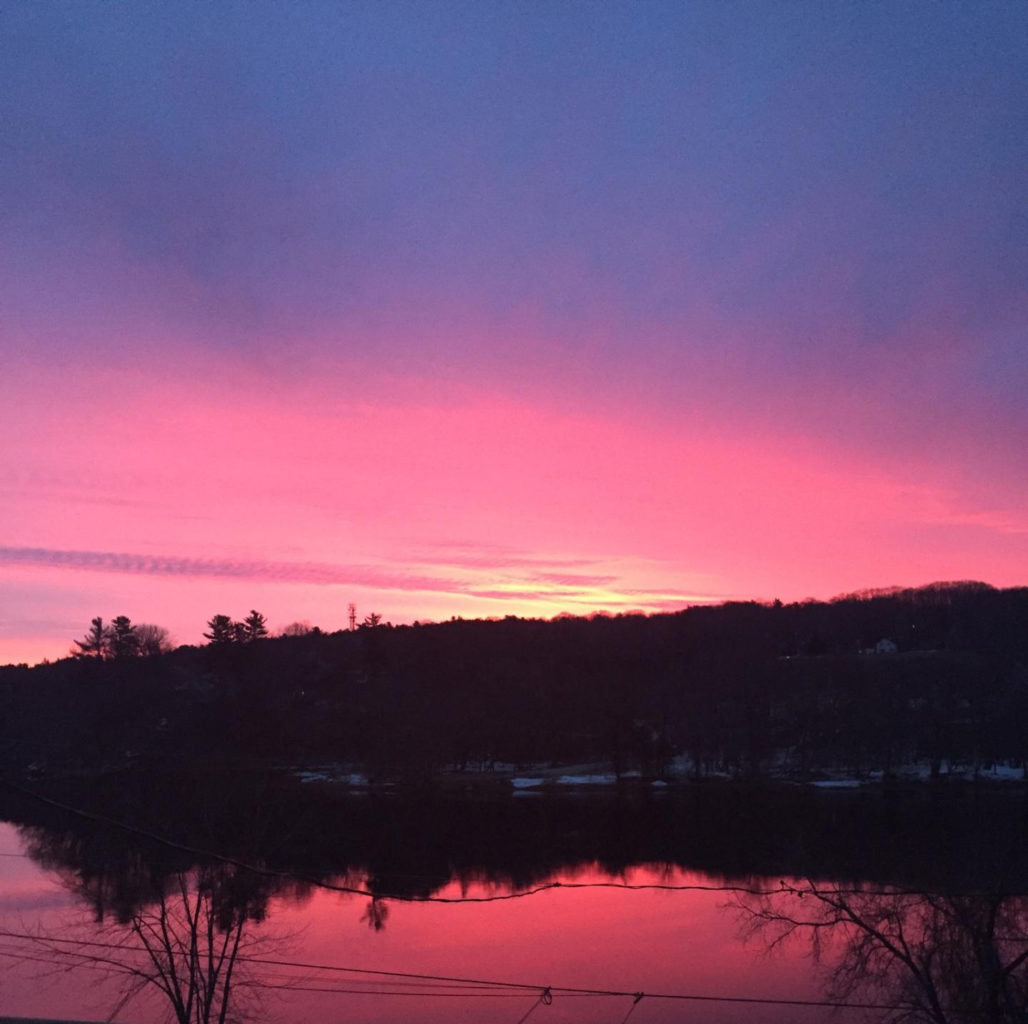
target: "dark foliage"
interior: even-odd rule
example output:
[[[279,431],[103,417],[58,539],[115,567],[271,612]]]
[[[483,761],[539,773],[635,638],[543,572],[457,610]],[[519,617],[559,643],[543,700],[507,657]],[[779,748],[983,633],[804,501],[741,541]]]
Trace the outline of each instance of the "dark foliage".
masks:
[[[247,644],[227,615],[210,619],[209,647],[185,647],[153,658],[72,658],[31,669],[13,666],[0,669],[0,726],[4,761],[14,768],[36,763],[52,770],[92,771],[150,758],[198,763],[340,761],[360,765],[374,778],[423,778],[442,769],[505,763],[606,761],[617,773],[632,769],[660,778],[674,754],[688,755],[698,776],[714,769],[736,775],[760,775],[773,766],[799,773],[828,770],[887,772],[916,758],[940,770],[946,762],[971,766],[1028,757],[1028,588],[997,590],[981,584],[949,584],[907,591],[854,595],[826,603],[733,603],[670,614],[540,620],[463,621],[396,627],[378,621],[355,631],[264,638],[258,613],[246,619]]]

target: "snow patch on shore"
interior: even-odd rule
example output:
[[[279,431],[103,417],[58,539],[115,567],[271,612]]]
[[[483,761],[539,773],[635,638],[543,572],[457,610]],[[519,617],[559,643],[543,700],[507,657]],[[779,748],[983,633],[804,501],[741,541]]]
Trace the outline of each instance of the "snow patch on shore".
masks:
[[[342,783],[355,787],[365,787],[369,784],[367,777],[361,773],[340,773],[324,770],[319,771],[299,771],[295,773],[301,783],[321,782]]]
[[[595,774],[569,775],[562,775],[557,778],[556,783],[562,785],[611,785],[615,784],[617,780],[617,775],[610,773],[597,773]]]

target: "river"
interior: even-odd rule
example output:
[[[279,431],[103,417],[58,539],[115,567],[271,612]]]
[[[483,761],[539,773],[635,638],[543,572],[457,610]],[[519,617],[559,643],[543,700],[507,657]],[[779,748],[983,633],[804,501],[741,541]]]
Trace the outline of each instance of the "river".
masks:
[[[710,786],[683,792],[500,796],[387,795],[355,797],[336,791],[251,780],[199,790],[182,779],[118,784],[102,798],[86,783],[17,794],[0,829],[1,1013],[12,1016],[136,1022],[187,1019],[210,992],[208,1019],[216,1021],[229,979],[227,1018],[276,1022],[401,1021],[558,1024],[696,1022],[876,1021],[890,1019],[892,1007],[914,1007],[914,1020],[1016,1020],[1027,1011],[1028,907],[1023,896],[1025,807],[1022,792],[917,789],[899,794],[828,794]],[[987,945],[1007,975],[987,978],[971,963]],[[912,952],[909,965],[889,954],[886,939],[899,937]],[[942,969],[921,985],[915,969],[922,960]],[[878,1009],[829,1009],[829,1003],[878,1004]],[[811,957],[813,936],[821,939],[821,962]],[[1009,1015],[987,1016],[998,998]],[[975,998],[980,1011],[956,1002]]]

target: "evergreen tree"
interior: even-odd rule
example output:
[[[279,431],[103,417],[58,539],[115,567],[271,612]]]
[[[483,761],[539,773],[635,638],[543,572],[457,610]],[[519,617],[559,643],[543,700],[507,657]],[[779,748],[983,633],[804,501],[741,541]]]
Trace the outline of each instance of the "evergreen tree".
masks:
[[[243,638],[244,642],[252,643],[258,640],[268,637],[269,633],[264,615],[255,610],[251,610],[250,614],[246,618],[242,624],[243,628]]]
[[[121,615],[114,619],[110,628],[109,639],[110,653],[111,657],[118,659],[138,656],[141,652],[140,643],[135,628],[127,616]]]
[[[91,627],[84,639],[74,641],[80,650],[71,652],[78,658],[95,658],[104,660],[111,656],[110,639],[110,629],[104,623],[102,617],[95,617],[91,622]]]
[[[238,625],[228,615],[218,614],[212,617],[207,624],[209,632],[202,634],[214,645],[224,645],[236,642],[238,638]]]

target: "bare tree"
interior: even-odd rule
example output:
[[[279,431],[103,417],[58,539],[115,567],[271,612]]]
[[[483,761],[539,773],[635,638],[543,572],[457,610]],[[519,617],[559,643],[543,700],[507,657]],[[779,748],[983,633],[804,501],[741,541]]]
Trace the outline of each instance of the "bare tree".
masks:
[[[169,653],[174,647],[168,630],[163,627],[148,623],[142,623],[135,626],[135,630],[139,643],[140,653],[145,656],[151,656]]]
[[[155,986],[165,995],[173,1010],[178,1024],[226,1024],[235,988],[237,962],[248,918],[245,907],[235,907],[221,899],[208,871],[202,871],[191,889],[187,876],[178,873],[172,882],[178,890],[161,894],[156,903],[134,914],[127,925],[138,944],[145,951],[149,962],[136,971],[137,982]]]
[[[267,894],[256,878],[241,870],[218,864],[172,874],[157,884],[146,903],[116,909],[113,918],[104,916],[101,903],[111,895],[100,892],[112,879],[83,881],[66,877],[64,882],[92,904],[98,917],[84,932],[19,936],[19,949],[4,956],[43,965],[42,974],[82,967],[96,969],[122,981],[122,992],[111,1018],[144,992],[158,993],[177,1024],[231,1024],[261,1018],[264,990],[283,986],[265,984],[256,973],[254,961],[281,949],[288,940],[280,935],[256,934],[252,925],[263,920]]]
[[[850,890],[820,887],[812,883],[777,894],[739,899],[738,904],[746,917],[749,931],[762,936],[771,948],[796,937],[807,937],[816,960],[829,968],[828,996],[835,1002],[870,997],[883,1006],[884,1020],[938,1024],[1022,1024],[1028,1019],[1028,897],[1005,895],[997,892],[969,895]]]

